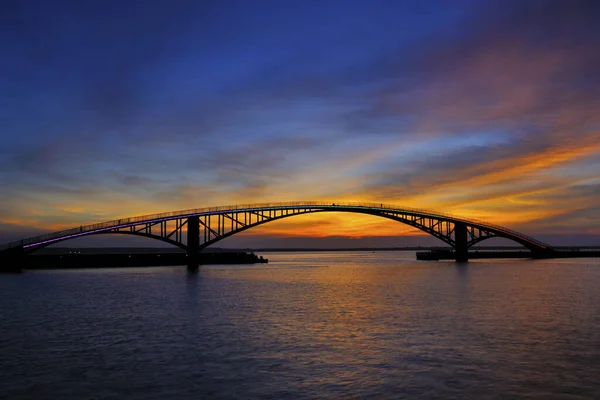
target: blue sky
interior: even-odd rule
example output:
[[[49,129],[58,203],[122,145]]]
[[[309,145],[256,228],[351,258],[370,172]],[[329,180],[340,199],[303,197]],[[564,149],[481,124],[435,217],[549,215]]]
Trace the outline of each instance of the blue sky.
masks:
[[[600,89],[600,3],[591,0],[549,1],[131,1],[89,2],[85,1],[4,1],[0,7],[0,136],[0,239],[11,240],[42,232],[132,215],[225,204],[302,200],[373,201],[439,210],[506,225],[529,234],[550,236],[557,244],[577,240],[599,245]],[[307,218],[269,224],[248,234],[254,238],[335,236],[344,237],[412,235],[418,232],[370,217],[333,216],[325,221]]]

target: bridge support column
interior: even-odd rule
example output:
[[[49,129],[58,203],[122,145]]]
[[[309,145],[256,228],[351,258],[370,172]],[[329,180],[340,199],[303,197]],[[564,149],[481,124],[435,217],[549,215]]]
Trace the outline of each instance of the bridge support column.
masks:
[[[455,257],[456,262],[463,262],[468,261],[467,228],[465,224],[457,222],[455,225],[455,229],[454,233],[455,237]]]
[[[199,267],[200,256],[199,251],[200,251],[199,238],[199,216],[193,216],[188,218],[187,227],[187,255],[188,263],[187,267],[189,271],[197,271]]]

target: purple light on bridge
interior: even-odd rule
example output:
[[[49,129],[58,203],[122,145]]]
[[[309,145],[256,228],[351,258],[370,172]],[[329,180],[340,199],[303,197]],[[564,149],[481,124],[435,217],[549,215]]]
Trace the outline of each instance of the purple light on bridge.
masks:
[[[74,238],[86,236],[93,234],[144,224],[148,224],[165,221],[187,218],[195,216],[208,216],[229,213],[235,213],[257,211],[277,210],[301,208],[308,209],[350,208],[367,209],[373,209],[379,207],[369,207],[353,205],[346,205],[338,204],[337,206],[321,204],[322,205],[288,206],[262,207],[256,208],[247,208],[211,211],[164,217],[141,221],[115,225],[59,237],[28,244],[22,247],[27,248],[39,246],[62,241]],[[498,226],[491,227],[497,231],[543,248],[547,247],[517,232]],[[439,218],[440,216],[453,222],[458,221],[480,228],[479,224],[488,230],[490,228],[473,221],[464,220],[460,218],[449,218],[442,215],[437,215],[434,213],[427,213]],[[416,211],[403,209],[401,210],[407,214],[412,214]],[[388,213],[390,209],[386,207]]]

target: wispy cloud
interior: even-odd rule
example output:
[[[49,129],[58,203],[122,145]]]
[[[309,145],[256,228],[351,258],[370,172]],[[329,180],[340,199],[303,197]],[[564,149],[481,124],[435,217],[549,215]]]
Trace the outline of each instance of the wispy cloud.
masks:
[[[37,8],[16,6],[4,13],[2,28],[14,41],[0,44],[10,62],[0,65],[0,118],[4,145],[0,151],[0,222],[49,229],[129,215],[222,204],[305,199],[371,200],[444,210],[518,227],[528,232],[597,231],[595,182],[600,155],[600,102],[598,1],[575,1],[494,1],[424,4],[394,3],[338,6],[308,2],[298,10],[273,2],[269,7],[190,2],[145,4],[141,14],[137,2],[112,3],[99,9],[62,2]],[[386,221],[359,216],[322,220],[317,216],[266,225],[259,230],[265,234],[346,235],[387,234],[413,232]]]

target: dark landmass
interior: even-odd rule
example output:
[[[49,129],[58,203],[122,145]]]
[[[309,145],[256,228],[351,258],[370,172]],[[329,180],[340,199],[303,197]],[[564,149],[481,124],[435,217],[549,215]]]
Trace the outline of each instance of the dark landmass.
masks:
[[[182,249],[163,249],[159,248],[145,249],[135,249],[119,248],[115,253],[115,249],[91,248],[76,249],[72,248],[51,248],[30,254],[13,254],[1,260],[0,265],[0,272],[11,273],[27,270],[48,269],[101,268],[130,267],[157,266],[179,266],[188,264],[188,256]],[[244,264],[267,263],[267,259],[251,252],[241,251],[222,251],[220,252],[209,252],[201,253],[198,260],[200,265],[223,264]]]
[[[77,252],[69,254],[50,254],[30,255],[26,256],[23,269],[46,269],[69,268],[102,268],[148,266],[174,266],[187,265],[187,254],[183,253],[137,253],[129,254],[125,253],[119,254],[86,254]],[[224,252],[222,253],[209,253],[201,254],[199,259],[200,265],[221,264],[244,264],[265,263],[269,261],[252,253],[242,252]]]
[[[0,272],[18,272],[29,269],[109,268],[114,267],[155,266],[172,266],[187,265],[187,254],[183,249],[154,247],[146,248],[127,248],[123,247],[109,248],[82,248],[52,247],[39,250],[31,254],[15,254],[6,253],[0,263]],[[532,258],[570,258],[589,257],[600,258],[600,246],[570,247],[555,247],[556,251],[546,254],[534,254],[520,247],[492,246],[478,246],[470,249],[468,259]],[[453,260],[455,256],[451,248],[442,246],[432,247],[405,247],[332,248],[328,249],[312,248],[268,248],[254,249],[254,251],[263,253],[274,252],[339,252],[417,251],[417,260]],[[243,264],[266,263],[267,259],[256,255],[248,249],[209,248],[200,254],[199,265],[222,264]]]
[[[600,250],[566,250],[536,253],[525,250],[510,250],[492,251],[488,250],[476,251],[468,251],[468,259],[489,259],[528,258],[539,259],[562,258],[600,258]],[[452,250],[435,250],[433,251],[417,252],[416,256],[418,260],[425,260],[429,261],[436,260],[454,260],[456,256]]]

